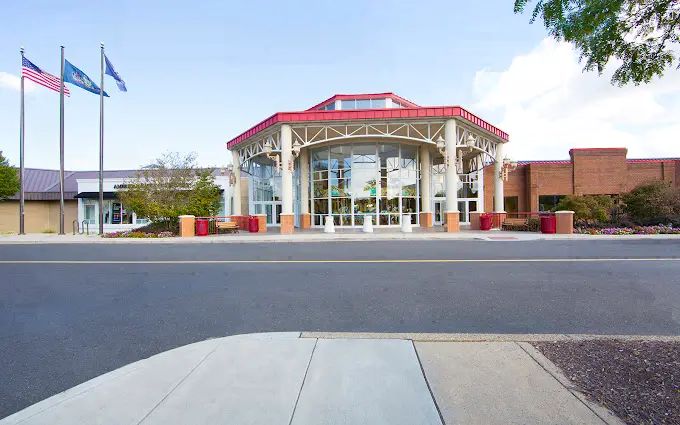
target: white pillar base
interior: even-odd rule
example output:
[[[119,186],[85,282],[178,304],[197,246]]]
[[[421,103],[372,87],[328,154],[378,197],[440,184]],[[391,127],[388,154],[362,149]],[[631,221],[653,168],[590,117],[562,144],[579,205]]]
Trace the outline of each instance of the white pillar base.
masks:
[[[401,229],[402,233],[412,233],[413,230],[411,221],[411,217],[408,215],[403,215],[401,218]]]
[[[325,218],[324,233],[335,233],[334,221],[332,216],[326,216]]]
[[[373,233],[372,216],[370,215],[363,215],[363,224],[362,231],[365,233]]]

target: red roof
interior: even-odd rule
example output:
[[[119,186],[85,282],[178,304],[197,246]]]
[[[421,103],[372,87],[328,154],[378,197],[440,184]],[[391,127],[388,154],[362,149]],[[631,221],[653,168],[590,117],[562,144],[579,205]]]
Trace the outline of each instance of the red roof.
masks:
[[[351,95],[336,95],[306,111],[294,112],[278,112],[254,126],[238,136],[227,142],[227,148],[231,148],[258,133],[278,123],[286,123],[312,121],[341,121],[383,119],[423,118],[442,117],[459,117],[491,133],[504,140],[509,140],[509,135],[501,130],[458,106],[420,107],[398,96],[388,93],[383,94]],[[395,108],[352,110],[318,110],[314,109],[336,99],[348,98],[357,99],[361,96],[383,97],[391,95],[399,102],[414,105],[404,108]]]

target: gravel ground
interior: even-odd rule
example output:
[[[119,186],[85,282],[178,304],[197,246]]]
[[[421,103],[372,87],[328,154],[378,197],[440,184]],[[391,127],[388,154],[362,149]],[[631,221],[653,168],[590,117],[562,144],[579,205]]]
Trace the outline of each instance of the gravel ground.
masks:
[[[680,342],[642,341],[592,340],[575,342],[537,342],[532,344],[562,370],[575,386],[589,398],[599,403],[612,411],[627,424],[680,424]]]

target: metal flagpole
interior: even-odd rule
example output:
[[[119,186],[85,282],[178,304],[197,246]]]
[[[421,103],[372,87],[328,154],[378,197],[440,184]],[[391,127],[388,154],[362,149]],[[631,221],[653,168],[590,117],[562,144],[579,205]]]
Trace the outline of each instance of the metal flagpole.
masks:
[[[24,133],[25,129],[24,122],[24,81],[23,70],[22,69],[20,85],[21,87],[20,116],[20,212],[19,235],[25,235],[24,218],[25,194],[24,186],[25,182],[24,169]],[[24,48],[23,45],[20,49],[22,60],[22,68],[23,69]]]
[[[65,235],[64,228],[64,60],[65,62],[64,53],[64,46],[61,46],[61,70],[60,93],[60,171],[59,175],[60,191],[60,226],[59,235]]]
[[[104,218],[103,209],[103,160],[104,138],[104,78],[105,71],[104,68],[105,64],[104,47],[104,43],[101,41],[101,64],[100,97],[100,125],[99,174],[99,234],[103,236],[103,216]]]

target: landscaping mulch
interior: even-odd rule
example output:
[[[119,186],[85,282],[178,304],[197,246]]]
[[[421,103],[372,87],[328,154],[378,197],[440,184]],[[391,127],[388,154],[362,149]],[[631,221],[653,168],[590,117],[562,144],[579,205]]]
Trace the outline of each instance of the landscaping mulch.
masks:
[[[680,342],[603,340],[589,340],[585,341],[538,342],[532,343],[539,351],[561,369],[567,378],[588,398],[608,408],[627,424],[680,424]]]

